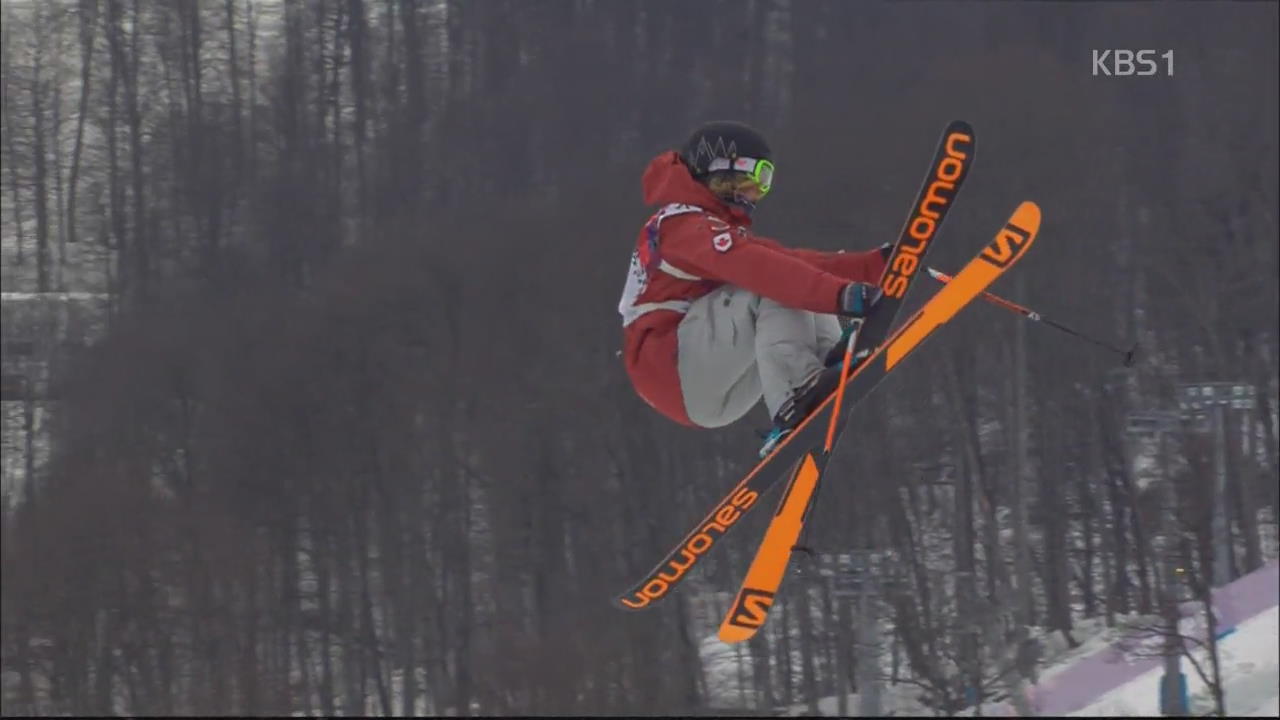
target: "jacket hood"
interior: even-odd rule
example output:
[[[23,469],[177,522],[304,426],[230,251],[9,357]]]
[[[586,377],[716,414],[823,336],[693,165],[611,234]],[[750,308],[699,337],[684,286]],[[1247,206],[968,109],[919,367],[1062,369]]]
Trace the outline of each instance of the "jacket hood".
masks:
[[[748,213],[721,200],[704,185],[694,179],[676,151],[667,151],[652,159],[641,177],[645,204],[649,206],[659,206],[675,203],[687,204],[703,208],[717,215],[743,225],[750,225],[751,218]]]

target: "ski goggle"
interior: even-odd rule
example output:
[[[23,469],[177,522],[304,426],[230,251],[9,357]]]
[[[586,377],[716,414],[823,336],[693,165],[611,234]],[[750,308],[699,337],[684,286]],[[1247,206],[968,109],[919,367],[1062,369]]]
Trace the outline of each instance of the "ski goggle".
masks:
[[[774,165],[770,160],[745,157],[738,157],[731,160],[727,158],[716,158],[711,161],[708,168],[709,172],[724,170],[729,170],[746,173],[756,184],[759,188],[762,196],[770,192],[774,170]]]

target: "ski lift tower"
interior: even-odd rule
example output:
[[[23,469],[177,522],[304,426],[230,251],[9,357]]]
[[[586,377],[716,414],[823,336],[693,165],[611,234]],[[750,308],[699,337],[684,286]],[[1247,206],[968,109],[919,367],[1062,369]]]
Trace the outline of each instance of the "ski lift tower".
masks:
[[[1178,385],[1180,408],[1184,419],[1189,420],[1197,430],[1212,432],[1215,452],[1215,479],[1211,530],[1214,555],[1212,581],[1213,587],[1221,587],[1230,582],[1233,555],[1227,510],[1226,489],[1226,412],[1228,408],[1245,410],[1255,407],[1256,387],[1244,382],[1198,382]]]

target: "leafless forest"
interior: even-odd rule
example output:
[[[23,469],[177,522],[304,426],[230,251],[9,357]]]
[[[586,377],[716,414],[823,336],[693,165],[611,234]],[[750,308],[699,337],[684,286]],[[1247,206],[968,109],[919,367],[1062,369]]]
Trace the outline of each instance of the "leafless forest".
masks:
[[[1125,431],[1134,412],[1177,411],[1181,384],[1219,380],[1256,387],[1254,407],[1229,409],[1223,431],[1231,578],[1277,555],[1278,164],[1277,4],[904,4],[801,1],[125,0],[5,1],[3,7],[3,260],[5,340],[2,687],[4,714],[415,714],[687,713],[807,704],[867,678],[866,617],[879,615],[893,682],[913,684],[940,712],[960,709],[967,689],[992,686],[1029,626],[1073,641],[1077,623],[1159,612],[1170,567],[1193,598],[1214,578],[1215,437],[1184,422],[1157,447]],[[859,406],[822,490],[811,539],[821,551],[871,557],[875,595],[849,599],[814,571],[788,579],[770,627],[741,651],[742,690],[726,700],[708,682],[702,649],[751,557],[767,511],[745,523],[682,591],[647,613],[622,613],[610,603],[750,467],[765,411],[727,429],[698,431],[667,423],[634,395],[622,369],[617,301],[643,208],[638,178],[647,160],[707,118],[746,119],[770,137],[780,174],[756,218],[760,231],[800,247],[865,249],[896,237],[941,128],[958,117],[977,129],[977,161],[929,263],[948,272],[970,257],[1023,198],[1038,201],[1046,218],[1037,246],[996,292],[1141,355],[1130,370],[1112,353],[980,302],[966,310]],[[1090,53],[1103,48],[1174,50],[1174,76],[1096,77]],[[936,289],[921,281],[908,305]]]

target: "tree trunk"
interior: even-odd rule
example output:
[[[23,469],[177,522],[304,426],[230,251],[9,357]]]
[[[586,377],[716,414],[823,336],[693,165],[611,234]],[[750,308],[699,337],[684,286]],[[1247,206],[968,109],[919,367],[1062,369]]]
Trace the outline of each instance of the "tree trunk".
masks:
[[[1027,524],[1027,503],[1025,495],[1030,469],[1027,444],[1031,429],[1029,421],[1028,376],[1026,353],[1026,322],[1015,322],[1014,327],[1012,389],[1011,433],[1013,444],[1013,460],[1010,480],[1013,527],[1014,535],[1015,585],[1016,599],[1014,603],[1015,622],[1022,627],[1037,623],[1035,603],[1032,585],[1031,550]],[[1026,274],[1017,273],[1015,287],[1016,297],[1026,297]]]
[[[5,5],[3,11],[6,17],[0,25],[3,36],[0,47],[0,85],[2,89],[3,101],[0,105],[3,109],[5,131],[2,135],[8,152],[6,157],[10,178],[10,187],[13,205],[13,222],[16,227],[16,265],[21,266],[25,264],[26,243],[21,192],[22,183],[18,173],[18,165],[26,165],[17,151],[15,140],[18,133],[13,112],[14,102],[17,90],[11,91],[15,73],[12,64],[12,44],[10,30],[13,24],[8,20],[9,6]]]
[[[1239,575],[1247,574],[1262,566],[1261,541],[1257,519],[1257,511],[1263,504],[1256,499],[1254,472],[1255,461],[1247,455],[1253,444],[1247,437],[1252,428],[1250,410],[1239,409],[1228,412],[1227,445],[1227,458],[1234,510],[1233,515],[1237,519],[1244,546],[1243,566]],[[1234,415],[1238,422],[1232,424],[1229,419]]]
[[[1094,562],[1096,557],[1094,522],[1097,511],[1097,503],[1094,497],[1088,473],[1078,464],[1073,470],[1077,512],[1080,518],[1083,543],[1083,565],[1079,580],[1085,617],[1095,617],[1097,613],[1097,597],[1095,586]]]
[[[247,147],[248,153],[249,177],[256,181],[258,177],[257,143],[258,131],[256,53],[257,24],[254,11],[253,0],[246,0],[246,31],[248,35],[247,62],[249,90],[248,94],[249,114]]]
[[[241,90],[240,65],[238,61],[235,5],[237,0],[225,0],[225,11],[227,23],[228,59],[229,78],[232,94],[232,111],[234,128],[234,147],[233,158],[235,173],[237,180],[243,177],[244,143],[243,120],[243,104]],[[239,187],[237,182],[233,187]]]
[[[78,240],[77,231],[78,225],[76,212],[78,185],[84,146],[84,132],[89,110],[88,103],[90,95],[93,74],[91,71],[97,24],[97,3],[90,0],[80,0],[79,24],[81,45],[80,95],[76,123],[76,131],[68,183],[67,214],[67,242],[74,245]]]
[[[819,696],[815,666],[815,656],[814,647],[816,634],[813,627],[810,589],[807,583],[798,583],[793,591],[797,606],[801,661],[801,679],[805,702],[810,715],[818,715],[817,701]]]
[[[51,291],[50,268],[47,153],[45,134],[44,105],[45,88],[42,76],[44,42],[42,38],[36,42],[36,51],[33,61],[33,76],[30,88],[32,106],[33,140],[32,156],[34,169],[33,182],[33,194],[36,224],[35,234],[36,248],[37,292],[46,293]],[[45,33],[44,28],[37,32]]]
[[[111,69],[109,73],[107,142],[108,148],[111,240],[107,247],[115,251],[115,288],[126,301],[133,295],[132,245],[126,234],[124,187],[120,177],[118,139],[119,127],[119,79],[125,75],[121,35],[121,3],[107,3],[108,13],[107,36],[111,59]]]
[[[57,229],[57,242],[58,256],[52,286],[59,291],[65,291],[64,273],[67,263],[66,233],[67,223],[63,169],[62,125],[63,121],[62,102],[62,88],[64,84],[64,63],[56,62],[53,75],[52,112],[52,128],[53,185],[55,197],[55,214]],[[54,30],[55,37],[54,58],[61,60],[64,48],[64,35],[60,27]]]

